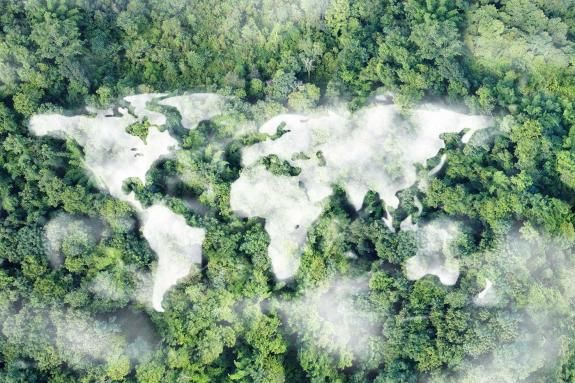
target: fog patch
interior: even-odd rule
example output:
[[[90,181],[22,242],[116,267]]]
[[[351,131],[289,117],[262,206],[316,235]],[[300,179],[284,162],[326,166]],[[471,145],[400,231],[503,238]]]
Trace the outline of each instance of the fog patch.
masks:
[[[96,274],[92,280],[89,289],[95,295],[106,300],[128,303],[131,297],[131,289],[126,289],[126,281],[121,277],[123,273],[116,273],[108,271],[101,271]],[[116,266],[116,268],[123,267],[121,266]],[[127,275],[132,275],[132,272]]]
[[[491,306],[497,304],[498,300],[496,290],[492,282],[488,278],[485,281],[485,288],[480,292],[477,295],[473,300],[476,305],[481,306]]]
[[[505,321],[507,329],[505,334],[498,334],[498,343],[464,361],[458,368],[459,372],[455,376],[440,374],[430,382],[482,383],[495,382],[512,383],[545,381],[559,375],[567,352],[573,345],[573,302],[575,294],[572,278],[575,268],[572,241],[559,238],[554,238],[538,232],[527,224],[518,232],[496,240],[491,250],[480,251],[467,261],[466,267],[471,267],[490,277],[482,291],[474,299],[475,304],[485,305],[501,321]],[[490,301],[490,295],[497,300]],[[496,286],[497,295],[493,296]]]
[[[59,351],[69,363],[76,366],[80,366],[87,357],[95,359],[99,361],[103,361],[115,354],[120,354],[125,346],[118,330],[114,331],[107,330],[107,325],[99,321],[94,321],[86,315],[76,312],[71,313],[52,313],[51,317],[56,324],[56,344]]]
[[[203,216],[209,213],[210,209],[205,205],[200,202],[197,198],[191,198],[187,197],[189,198],[182,198],[182,200],[185,206],[192,211],[197,214]]]
[[[417,231],[419,226],[415,223],[413,221],[412,215],[408,215],[408,217],[403,220],[400,224],[400,230],[403,231]]]
[[[332,0],[281,0],[270,2],[257,2],[257,6],[253,10],[251,16],[259,26],[261,39],[254,40],[254,38],[248,39],[254,33],[250,31],[254,27],[251,22],[247,24],[240,24],[243,29],[242,39],[254,43],[262,43],[266,41],[262,34],[278,33],[284,30],[285,26],[294,23],[301,23],[305,22],[312,23],[316,23],[320,22],[329,10]],[[250,6],[245,9],[252,8],[253,4]]]
[[[127,343],[125,351],[131,360],[138,361],[146,360],[155,351],[162,340],[156,331],[153,323],[150,318],[146,313],[134,309],[130,307],[125,308],[107,315],[104,319],[108,322],[118,326]]]
[[[438,277],[442,284],[450,286],[455,284],[459,276],[459,262],[455,257],[453,247],[453,243],[460,231],[455,223],[445,220],[438,220],[427,224],[421,230],[417,232],[417,251],[416,255],[408,259],[405,263],[405,269],[406,275],[409,280],[418,280],[427,275],[433,275]]]
[[[393,225],[393,217],[387,209],[386,207],[385,212],[386,214],[383,218],[382,216],[382,220],[387,228],[393,233],[397,232],[396,231],[394,226]]]
[[[488,117],[467,115],[431,105],[424,105],[414,110],[406,120],[401,116],[397,107],[393,105],[374,105],[353,114],[341,109],[319,111],[309,115],[285,114],[274,117],[259,127],[260,132],[276,138],[254,144],[241,150],[244,169],[239,179],[231,185],[231,208],[243,217],[259,216],[266,219],[266,227],[271,238],[269,253],[278,280],[292,277],[297,268],[297,261],[308,229],[319,216],[327,200],[333,193],[332,186],[338,184],[344,189],[350,202],[356,210],[360,210],[367,192],[373,190],[379,194],[387,207],[397,208],[399,201],[395,193],[414,184],[418,177],[417,167],[426,164],[427,160],[437,155],[444,144],[441,133],[456,133],[466,130],[470,132],[487,127],[491,121]],[[262,167],[261,160],[269,155],[274,155],[300,171],[298,175],[290,177],[271,174]],[[389,213],[386,218],[388,226],[392,224]],[[283,219],[292,219],[282,225]]]
[[[91,247],[99,240],[104,233],[105,227],[102,221],[97,219],[66,214],[59,214],[54,217],[44,226],[45,244],[45,249],[50,263],[53,268],[57,268],[61,267],[65,259],[65,253],[70,254],[82,253],[84,249]]]
[[[440,159],[439,163],[435,166],[426,174],[422,175],[417,185],[419,190],[424,192],[428,189],[430,179],[438,174],[444,167],[446,163],[447,159],[447,155],[443,154],[440,158]]]
[[[423,211],[423,206],[421,202],[417,196],[418,195],[414,196],[414,206],[415,206],[417,210],[417,214],[420,215]]]
[[[346,251],[344,254],[344,255],[346,258],[354,260],[358,259],[358,255],[355,252],[351,251]]]
[[[377,345],[376,337],[381,334],[381,319],[369,303],[369,275],[355,278],[336,278],[327,281],[321,286],[316,289],[307,291],[301,296],[287,300],[279,301],[279,311],[284,315],[291,330],[297,335],[299,340],[304,343],[310,342],[326,353],[339,357],[352,355],[353,358],[362,359],[367,358],[370,350]]]
[[[428,176],[433,176],[440,172],[444,166],[446,162],[447,156],[446,154],[443,154],[440,159],[440,162],[433,168],[429,171]],[[463,142],[463,139],[465,136],[462,139]]]
[[[549,18],[539,7],[536,2],[520,1],[508,1],[501,8],[490,5],[476,7],[467,14],[467,28],[464,40],[467,47],[480,64],[492,70],[504,71],[512,67],[519,67],[525,72],[529,70],[540,70],[544,68],[565,68],[569,66],[574,48],[573,44],[568,38],[569,26],[558,18]]]
[[[81,311],[69,309],[65,310],[57,308],[32,308],[25,306],[11,313],[3,322],[1,330],[8,343],[31,350],[39,350],[39,354],[32,352],[39,364],[46,358],[50,359],[56,356],[75,369],[86,369],[91,368],[95,365],[105,363],[112,364],[127,357],[142,362],[150,357],[155,345],[149,342],[154,338],[153,329],[140,327],[133,328],[130,336],[115,318],[97,318]]]

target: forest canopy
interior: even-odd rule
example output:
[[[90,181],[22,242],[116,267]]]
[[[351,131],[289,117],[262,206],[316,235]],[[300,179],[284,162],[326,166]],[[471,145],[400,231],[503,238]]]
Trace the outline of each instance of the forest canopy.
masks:
[[[279,0],[2,0],[0,12],[0,382],[125,382],[129,383],[200,382],[474,383],[569,382],[575,381],[575,292],[571,278],[575,269],[575,8],[569,0]],[[288,273],[277,272],[286,258]]]

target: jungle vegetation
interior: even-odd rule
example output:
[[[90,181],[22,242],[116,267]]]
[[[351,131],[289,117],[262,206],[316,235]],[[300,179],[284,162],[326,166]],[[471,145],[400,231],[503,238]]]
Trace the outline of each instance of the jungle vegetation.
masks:
[[[1,0],[0,15],[0,382],[19,382],[175,382],[355,382],[394,383],[482,381],[465,375],[479,365],[495,371],[500,382],[575,382],[574,301],[568,286],[575,242],[575,8],[569,0],[65,0]],[[360,213],[351,211],[344,192],[338,189],[311,231],[297,276],[286,284],[275,281],[266,252],[269,241],[262,220],[237,218],[229,207],[230,184],[240,175],[239,149],[260,137],[229,140],[226,134],[233,119],[262,121],[283,110],[301,111],[341,102],[356,110],[384,91],[394,93],[394,101],[406,109],[428,100],[496,117],[499,129],[481,146],[465,146],[453,136],[445,136],[448,164],[422,193],[414,187],[400,192],[401,205],[393,213],[396,223],[417,211],[413,196],[422,202],[421,223],[442,217],[464,223],[467,228],[456,244],[464,267],[457,285],[445,286],[432,276],[409,282],[400,266],[417,251],[413,232],[394,233],[382,222],[385,212],[374,192],[369,194]],[[171,290],[165,299],[166,313],[155,312],[134,300],[141,273],[150,269],[155,256],[138,229],[137,217],[128,205],[101,191],[83,169],[82,150],[74,141],[33,137],[26,126],[30,116],[47,110],[75,111],[86,105],[104,108],[130,93],[206,91],[234,97],[238,111],[222,121],[204,122],[194,131],[177,130],[182,148],[179,159],[161,161],[149,172],[147,184],[129,184],[142,202],[166,199],[170,208],[206,228],[201,271]],[[281,305],[338,278],[353,279],[368,274],[367,291],[359,304],[376,329],[362,357],[323,338],[322,328],[306,315],[305,306],[294,305],[286,317]],[[44,238],[44,224],[62,213],[106,226],[105,237],[77,229],[62,241],[63,264],[56,268],[50,261]],[[471,298],[484,288],[481,264],[490,263],[508,271],[504,284],[497,285],[504,301],[491,307],[477,307]],[[94,281],[104,275],[112,283],[114,294],[106,297],[94,291]],[[172,183],[175,175],[193,171],[195,183]],[[512,272],[507,263],[528,252],[531,258]],[[147,124],[133,125],[132,134],[145,137]],[[282,173],[284,165],[271,158],[268,165]],[[542,347],[538,340],[547,337],[554,351]],[[186,197],[199,201],[197,206],[185,205]],[[534,352],[543,349],[552,359]],[[524,335],[532,328],[535,339]]]

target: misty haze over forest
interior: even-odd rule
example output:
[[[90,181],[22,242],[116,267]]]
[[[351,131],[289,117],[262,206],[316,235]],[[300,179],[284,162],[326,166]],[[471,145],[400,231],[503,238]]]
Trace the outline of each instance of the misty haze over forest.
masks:
[[[0,382],[75,382],[412,383],[571,382],[575,380],[575,291],[572,280],[575,269],[575,8],[570,0],[499,0],[495,1],[415,0],[214,0],[7,0],[0,2],[0,350]]]

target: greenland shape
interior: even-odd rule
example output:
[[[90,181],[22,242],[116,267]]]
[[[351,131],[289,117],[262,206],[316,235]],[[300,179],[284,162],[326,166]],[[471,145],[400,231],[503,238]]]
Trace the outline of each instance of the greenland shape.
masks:
[[[303,339],[312,340],[317,347],[324,352],[335,351],[339,354],[352,353],[353,357],[360,361],[366,362],[371,347],[370,338],[382,330],[378,328],[377,321],[381,318],[376,318],[363,300],[369,296],[369,277],[365,275],[357,278],[332,277],[322,282],[321,286],[311,289],[307,289],[304,294],[295,297],[289,300],[279,300],[278,308],[289,324],[296,332],[299,340]]]
[[[124,108],[119,108],[120,117],[111,116],[106,112],[97,112],[95,116],[75,116],[71,117],[55,114],[43,114],[33,116],[30,121],[30,131],[39,136],[49,135],[61,138],[74,138],[85,150],[84,166],[96,178],[101,189],[106,190],[113,196],[129,203],[133,206],[143,222],[143,235],[158,256],[158,263],[154,273],[152,299],[152,306],[157,311],[163,312],[162,303],[164,294],[190,273],[194,264],[201,262],[201,248],[205,235],[205,229],[189,227],[184,218],[174,213],[165,206],[157,204],[144,209],[132,193],[126,193],[122,187],[125,180],[129,178],[136,178],[146,183],[145,177],[148,170],[157,160],[174,152],[178,148],[177,141],[166,131],[160,132],[156,126],[150,126],[146,142],[126,132],[126,128],[138,120]],[[165,116],[160,117],[158,112],[148,111],[145,107],[148,102],[163,95],[156,94],[150,95],[143,94],[126,98],[134,109],[134,114],[140,118],[147,117],[151,123],[161,124],[165,123]]]
[[[366,193],[370,190],[376,191],[388,207],[397,208],[399,201],[395,193],[414,184],[417,179],[416,164],[423,164],[438,153],[445,144],[439,136],[443,133],[456,133],[468,129],[466,140],[470,138],[469,133],[487,127],[491,121],[488,117],[467,115],[431,105],[425,105],[415,110],[407,120],[403,119],[394,105],[376,105],[352,114],[344,110],[326,111],[308,115],[286,114],[274,117],[260,127],[259,132],[273,136],[281,132],[281,137],[257,143],[243,149],[242,158],[244,169],[239,178],[231,187],[231,208],[241,216],[265,218],[270,241],[268,252],[277,279],[291,278],[297,270],[297,261],[302,250],[308,230],[321,213],[328,198],[333,193],[332,186],[337,183],[344,189],[350,202],[357,211],[361,208]],[[263,169],[260,160],[270,155],[274,155],[302,171],[297,176],[289,177],[275,175]],[[294,221],[287,224],[282,223],[286,216],[290,216]],[[280,177],[289,187],[277,185]]]
[[[195,93],[179,96],[171,97],[164,99],[159,102],[160,105],[169,106],[176,108],[180,114],[182,119],[182,126],[189,130],[194,130],[201,121],[212,119],[221,113],[225,106],[225,98],[216,94],[208,93]]]

